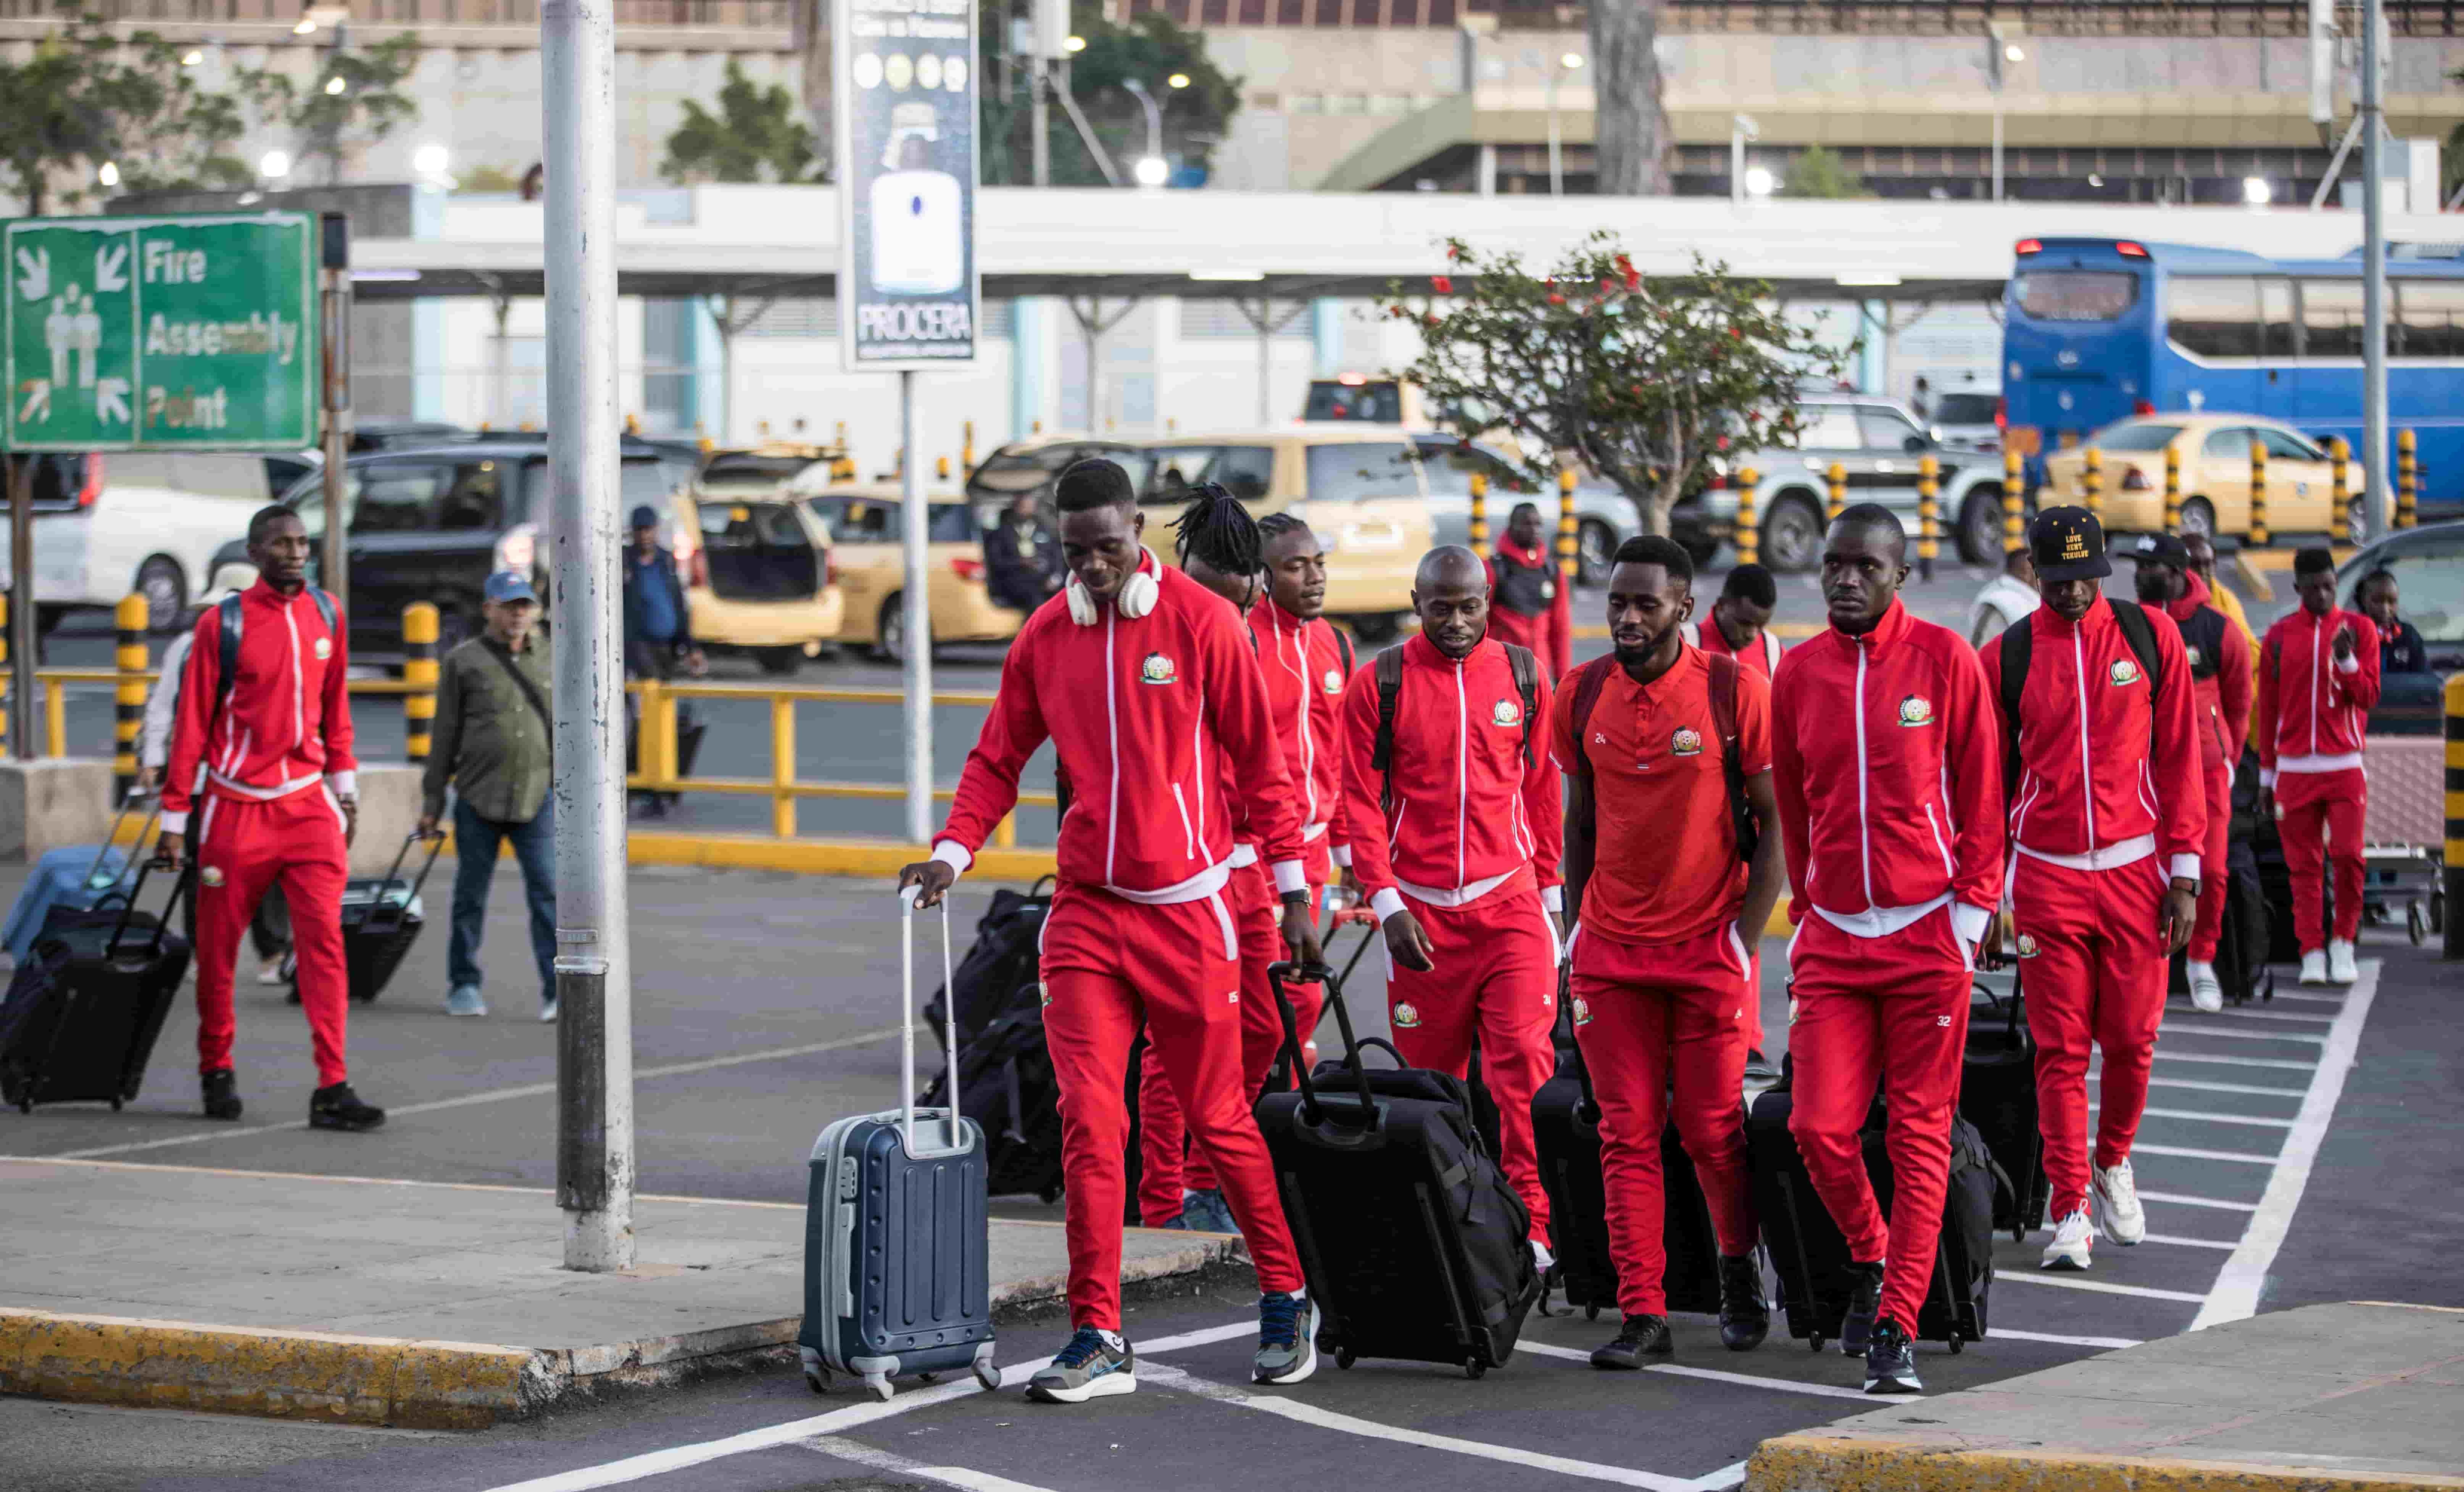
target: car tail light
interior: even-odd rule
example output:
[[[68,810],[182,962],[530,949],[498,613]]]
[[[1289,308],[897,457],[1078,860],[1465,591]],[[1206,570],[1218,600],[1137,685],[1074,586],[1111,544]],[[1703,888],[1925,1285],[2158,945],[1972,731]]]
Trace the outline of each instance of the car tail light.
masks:
[[[83,478],[77,496],[78,504],[81,509],[92,507],[99,496],[105,482],[105,460],[100,454],[89,454],[83,458]]]
[[[1993,423],[1998,429],[2007,431],[2009,425],[2007,398],[1997,398],[1994,406]]]
[[[2120,490],[2127,492],[2144,492],[2151,490],[2151,485],[2144,472],[2136,466],[2125,468],[2120,483]]]
[[[696,549],[690,556],[688,584],[694,588],[708,588],[710,584],[706,555],[704,551]]]
[[[951,569],[962,581],[975,582],[983,579],[986,568],[984,562],[979,560],[963,556],[952,558]]]
[[[2042,251],[2041,240],[2034,238],[2018,240],[2014,247],[2014,254],[2022,256],[2035,254]]]
[[[1705,489],[1712,492],[1726,491],[1728,485],[1726,473],[1722,472],[1716,472],[1710,476]]]
[[[2155,414],[2155,408],[2150,401],[2143,399],[2134,401],[2133,407],[2134,416],[2149,416]]]
[[[2123,256],[2149,258],[2148,251],[2141,244],[2131,241],[2121,241],[2116,244],[2116,252]]]
[[[825,556],[824,563],[824,587],[835,586],[840,583],[840,572],[833,556]]]

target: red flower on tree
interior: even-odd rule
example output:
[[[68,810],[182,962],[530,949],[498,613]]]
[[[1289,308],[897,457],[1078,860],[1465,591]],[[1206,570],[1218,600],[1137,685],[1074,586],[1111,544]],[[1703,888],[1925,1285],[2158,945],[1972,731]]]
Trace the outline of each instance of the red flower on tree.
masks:
[[[1441,295],[1451,295],[1455,289],[1449,275],[1440,274],[1432,277],[1431,284],[1435,293]]]

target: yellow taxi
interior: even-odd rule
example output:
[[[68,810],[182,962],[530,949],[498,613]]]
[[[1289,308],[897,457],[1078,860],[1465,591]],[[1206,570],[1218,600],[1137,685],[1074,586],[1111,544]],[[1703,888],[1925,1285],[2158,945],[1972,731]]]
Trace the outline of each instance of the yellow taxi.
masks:
[[[837,638],[842,644],[867,647],[881,656],[902,661],[905,653],[904,587],[904,512],[900,485],[895,481],[866,483],[818,481],[793,484],[806,512],[829,532],[837,583],[847,602]],[[935,643],[1006,641],[1020,629],[1025,614],[995,604],[988,594],[981,538],[973,505],[962,493],[944,491],[928,493],[927,561],[932,632]]]
[[[2246,536],[2250,531],[2254,441],[2266,447],[2266,525],[2269,533],[2326,534],[2331,527],[2333,459],[2321,445],[2289,426],[2260,417],[2219,413],[2179,413],[2132,417],[2098,432],[2080,445],[2047,457],[2039,505],[2085,503],[2085,451],[2092,448],[2100,453],[2102,519],[2109,531],[2160,533],[2164,527],[2164,493],[2167,450],[2178,457],[2182,498],[2180,528],[2186,534]],[[2345,465],[2348,494],[2358,510],[2366,473],[2358,457]]]
[[[671,547],[685,583],[693,636],[706,647],[745,652],[766,673],[786,676],[839,637],[847,605],[832,574],[829,533],[772,472],[707,473],[672,494]]]

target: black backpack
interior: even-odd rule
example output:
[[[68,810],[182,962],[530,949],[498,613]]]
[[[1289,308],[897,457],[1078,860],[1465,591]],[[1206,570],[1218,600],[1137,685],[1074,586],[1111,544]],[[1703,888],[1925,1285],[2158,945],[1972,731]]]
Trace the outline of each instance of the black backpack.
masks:
[[[2022,771],[2019,743],[2020,707],[2033,649],[2032,614],[2012,625],[2001,636],[1999,692],[2005,737],[2005,803],[2015,801]],[[2151,706],[2150,760],[2156,759],[2154,734],[2156,728],[2153,702],[2163,685],[2163,665],[2155,633],[2145,609],[2136,602],[2116,604],[2108,599],[2104,601],[2149,681]]]
[[[1051,903],[1052,876],[1045,876],[1024,894],[1005,888],[995,891],[989,908],[978,923],[976,939],[955,970],[949,986],[935,992],[923,1012],[937,1041],[950,1015],[954,991],[958,1036],[962,1042],[972,1039],[1009,1003],[1022,985],[1034,985],[1038,976],[1038,940]]]
[[[1392,762],[1395,725],[1401,686],[1404,644],[1382,649],[1373,663],[1378,696],[1378,723],[1373,749],[1372,767],[1385,779],[1380,802],[1391,810],[1393,801]],[[1522,753],[1527,766],[1537,764],[1531,735],[1537,705],[1539,665],[1531,651],[1512,643],[1502,643],[1522,705]]]

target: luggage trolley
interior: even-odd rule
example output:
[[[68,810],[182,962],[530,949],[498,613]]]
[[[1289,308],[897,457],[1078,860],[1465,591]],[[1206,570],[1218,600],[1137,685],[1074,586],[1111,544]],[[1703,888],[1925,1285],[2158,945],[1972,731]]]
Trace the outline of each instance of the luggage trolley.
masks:
[[[2401,907],[2409,937],[2415,947],[2443,930],[2447,911],[2443,888],[2445,820],[2445,741],[2436,736],[2373,735],[2366,740],[2368,789],[2365,828],[2365,912],[2373,923]]]

